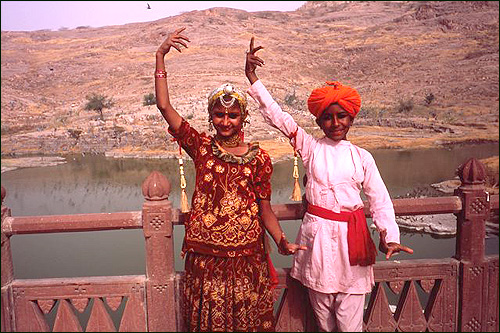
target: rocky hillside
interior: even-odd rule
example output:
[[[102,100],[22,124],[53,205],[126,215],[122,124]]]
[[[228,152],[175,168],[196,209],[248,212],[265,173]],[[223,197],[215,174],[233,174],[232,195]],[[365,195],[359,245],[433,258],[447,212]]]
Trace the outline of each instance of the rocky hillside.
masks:
[[[301,124],[314,133],[318,132],[306,108],[306,100],[311,90],[327,80],[337,80],[358,88],[363,100],[363,108],[351,133],[351,140],[373,147],[425,147],[466,141],[489,140],[498,141],[499,99],[499,3],[476,1],[445,2],[409,1],[310,1],[294,12],[253,12],[224,8],[188,12],[156,21],[98,28],[84,27],[62,31],[1,32],[1,130],[2,156],[78,153],[139,154],[167,155],[176,148],[166,131],[166,125],[155,106],[143,106],[144,96],[154,91],[154,53],[168,32],[184,25],[191,42],[188,49],[167,55],[167,67],[173,106],[200,130],[207,130],[206,96],[213,88],[225,82],[230,82],[246,89],[248,85],[243,72],[245,52],[252,36],[265,48],[260,54],[267,64],[257,73],[280,104]],[[246,131],[246,138],[262,141],[268,147],[288,146],[280,134],[262,122],[253,101],[250,105],[251,125]],[[94,93],[113,98],[114,106],[104,110],[104,121],[99,120],[98,113],[84,110],[88,95]]]

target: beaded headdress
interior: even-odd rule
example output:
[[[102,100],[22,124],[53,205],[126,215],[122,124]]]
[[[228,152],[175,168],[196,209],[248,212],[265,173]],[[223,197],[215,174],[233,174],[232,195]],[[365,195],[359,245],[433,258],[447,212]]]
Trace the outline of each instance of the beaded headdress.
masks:
[[[245,93],[231,84],[230,83],[226,83],[213,90],[208,97],[208,111],[210,112],[214,106],[217,101],[221,101],[220,102],[224,108],[230,108],[237,101],[240,107],[242,119],[245,120],[248,114],[246,109],[247,103],[247,99]],[[226,98],[230,96],[230,99]]]

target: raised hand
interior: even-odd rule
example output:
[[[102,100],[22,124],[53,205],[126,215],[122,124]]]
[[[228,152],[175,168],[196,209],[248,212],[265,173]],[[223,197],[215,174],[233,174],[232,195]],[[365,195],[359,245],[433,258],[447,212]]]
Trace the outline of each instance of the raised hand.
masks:
[[[413,249],[410,248],[397,243],[391,242],[387,243],[385,239],[386,237],[387,232],[385,229],[380,231],[379,250],[384,253],[386,254],[386,260],[387,260],[393,255],[402,251],[412,254],[413,254]]]
[[[254,37],[251,37],[250,43],[249,50],[246,51],[246,56],[245,73],[251,84],[258,80],[255,71],[257,66],[261,67],[265,64],[263,60],[259,57],[254,54],[264,48],[261,46],[254,47]]]
[[[178,29],[177,29],[173,32],[169,33],[166,39],[160,46],[158,49],[157,53],[161,54],[163,56],[169,52],[171,48],[172,47],[176,49],[177,51],[182,52],[181,47],[180,45],[184,46],[186,49],[188,46],[186,42],[190,42],[189,38],[185,35],[181,33],[187,28],[183,27]]]

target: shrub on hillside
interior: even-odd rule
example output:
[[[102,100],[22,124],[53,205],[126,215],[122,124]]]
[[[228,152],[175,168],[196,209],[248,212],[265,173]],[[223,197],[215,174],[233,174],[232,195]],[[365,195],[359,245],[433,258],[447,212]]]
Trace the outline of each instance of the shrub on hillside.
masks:
[[[295,92],[295,88],[292,93],[287,93],[284,99],[285,104],[289,106],[292,106],[298,99]]]
[[[143,96],[144,101],[143,104],[145,106],[151,105],[155,105],[156,103],[156,98],[154,93],[150,93]]]
[[[409,99],[400,99],[396,108],[396,111],[399,113],[409,113],[413,110],[414,106],[414,102],[412,98],[407,98]]]
[[[425,103],[426,105],[430,105],[435,99],[435,97],[433,93],[430,93],[425,96]]]
[[[105,108],[111,108],[114,104],[114,103],[111,98],[109,98],[106,96],[94,93],[91,94],[86,96],[86,97],[88,101],[83,109],[88,110],[92,110],[98,112],[100,119],[104,121],[103,111],[101,111]]]

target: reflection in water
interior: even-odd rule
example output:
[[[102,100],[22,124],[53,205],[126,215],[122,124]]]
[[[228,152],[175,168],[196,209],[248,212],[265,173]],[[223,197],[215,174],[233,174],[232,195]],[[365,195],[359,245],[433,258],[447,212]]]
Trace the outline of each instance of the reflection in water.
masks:
[[[7,190],[6,205],[11,208],[13,216],[76,214],[141,210],[144,199],[141,188],[142,182],[155,169],[166,175],[172,185],[170,197],[173,207],[179,207],[180,196],[178,163],[176,159],[157,160],[145,159],[111,159],[100,156],[76,156],[68,158],[68,163],[52,167],[19,169],[2,174],[2,184]],[[123,230],[116,231],[29,235],[16,235],[11,238],[16,278],[28,278],[144,274],[144,241],[141,230]],[[372,151],[379,169],[392,197],[403,195],[414,188],[453,178],[456,168],[470,157],[483,158],[498,155],[498,144],[485,144],[453,148],[449,150],[441,149],[412,151],[378,150]],[[455,249],[455,238],[436,239],[426,235],[404,233],[401,241],[415,250],[415,255],[401,254],[394,259],[443,258],[453,256]],[[292,161],[274,163],[272,204],[289,202],[293,184],[292,171]],[[179,252],[185,229],[181,226],[174,229],[176,270],[182,270],[184,265]],[[294,239],[300,227],[300,221],[283,221],[282,225],[289,239]],[[192,195],[194,183],[194,167],[188,160],[185,164],[188,195]],[[273,243],[272,257],[276,267],[291,267],[292,258],[278,255]],[[498,253],[498,237],[486,240],[487,253]],[[378,236],[373,234],[374,241],[378,244]],[[304,171],[301,165],[299,169],[302,178]],[[378,260],[384,260],[383,255],[379,255]]]

